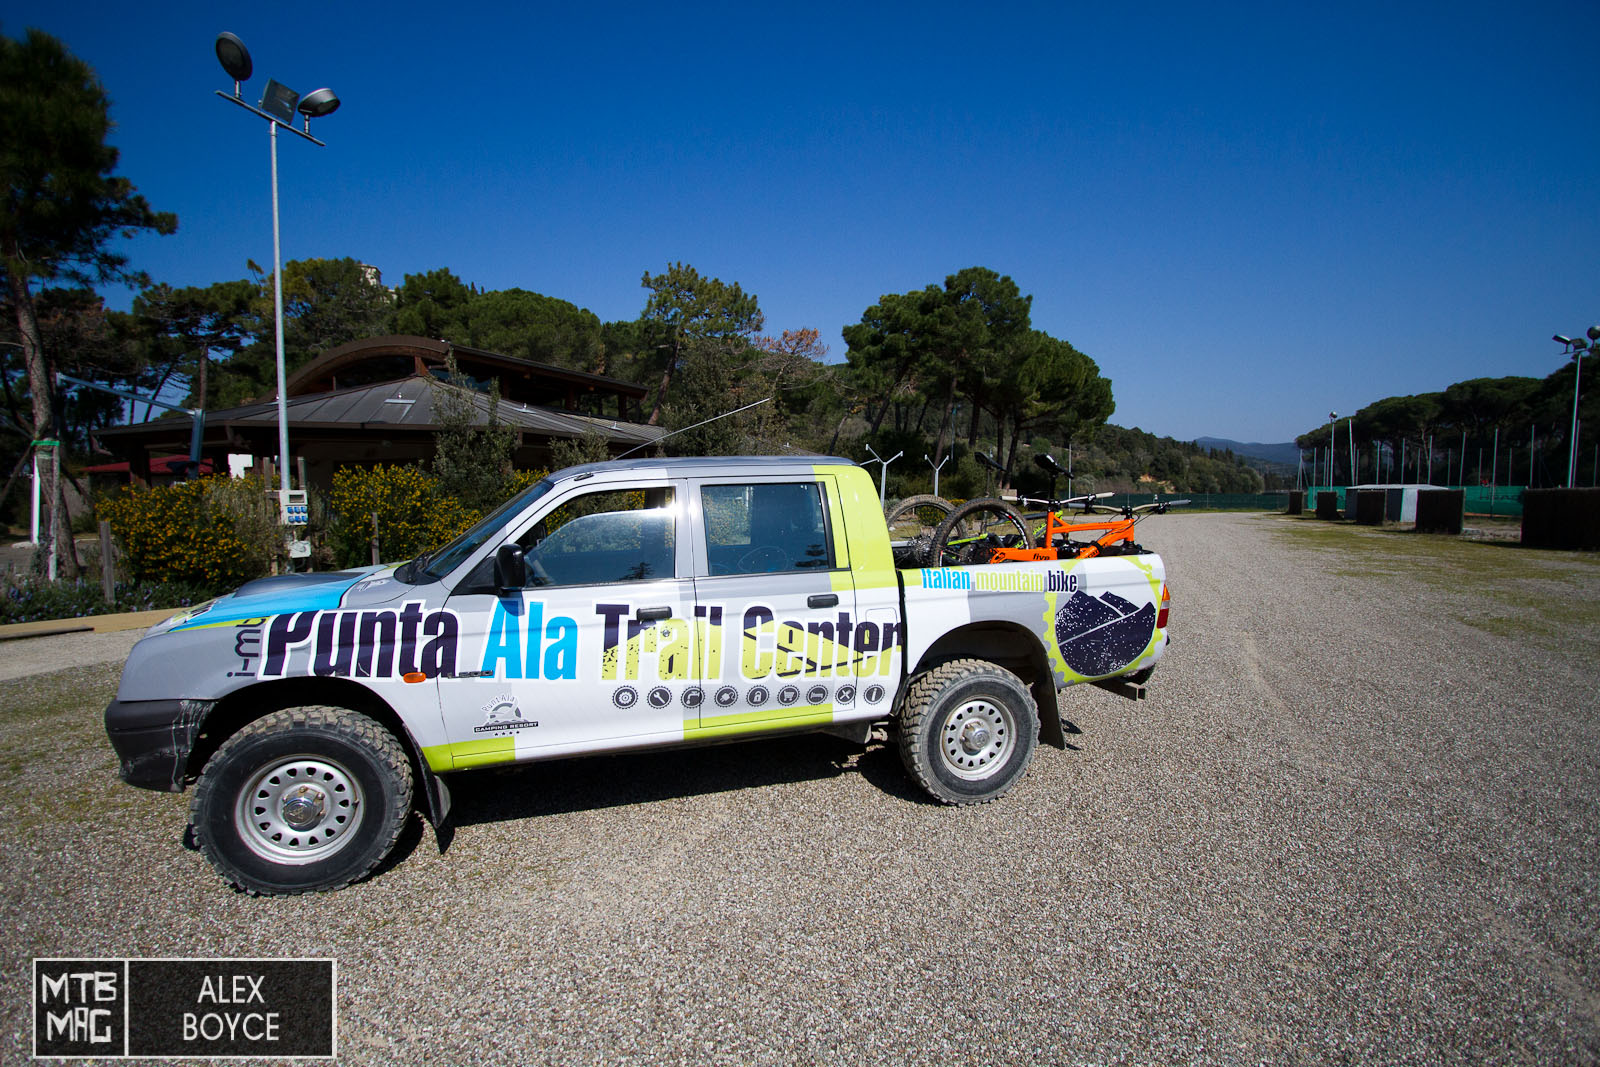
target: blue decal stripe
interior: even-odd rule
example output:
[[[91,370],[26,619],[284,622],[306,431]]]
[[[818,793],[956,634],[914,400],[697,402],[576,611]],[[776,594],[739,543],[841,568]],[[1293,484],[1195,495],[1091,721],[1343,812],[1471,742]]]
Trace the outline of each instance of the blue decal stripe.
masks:
[[[344,594],[365,575],[342,582],[334,582],[275,593],[244,597],[236,595],[218,599],[210,610],[173,628],[172,632],[192,630],[230,625],[244,619],[264,618],[281,614],[338,609]]]

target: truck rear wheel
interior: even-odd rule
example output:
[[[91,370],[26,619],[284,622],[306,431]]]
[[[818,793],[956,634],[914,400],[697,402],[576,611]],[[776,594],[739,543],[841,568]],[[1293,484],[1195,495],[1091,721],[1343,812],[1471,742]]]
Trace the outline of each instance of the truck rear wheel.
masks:
[[[221,746],[200,774],[191,805],[191,822],[203,854],[231,885],[254,894],[277,895],[339,889],[370,873],[391,851],[411,810],[412,772],[404,750],[388,729],[364,715],[334,707],[299,707],[276,712],[246,726]]]
[[[961,805],[984,803],[1004,795],[1025,773],[1038,740],[1038,711],[1030,690],[1015,674],[993,664],[976,660],[957,660],[940,666],[913,681],[900,717],[899,746],[906,770],[923,789],[943,803]]]

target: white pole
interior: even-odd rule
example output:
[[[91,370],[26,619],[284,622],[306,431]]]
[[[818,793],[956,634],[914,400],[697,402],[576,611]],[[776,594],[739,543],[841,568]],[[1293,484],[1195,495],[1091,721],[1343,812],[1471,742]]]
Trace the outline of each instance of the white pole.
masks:
[[[52,490],[53,498],[50,510],[50,545],[47,569],[47,576],[50,582],[56,581],[58,566],[58,539],[62,505],[65,495],[59,486],[60,472],[59,458],[61,445],[59,439],[52,444],[51,453]]]
[[[1330,488],[1334,486],[1335,474],[1334,460],[1335,456],[1335,429],[1336,413],[1330,411],[1330,450],[1328,456],[1328,483]]]
[[[33,457],[32,502],[31,535],[31,544],[39,544],[41,498],[39,460],[37,446],[35,446]]]
[[[1353,440],[1353,416],[1347,420],[1347,435],[1349,443],[1350,463],[1350,484],[1354,485],[1357,480],[1357,457]]]
[[[269,120],[273,238],[274,253],[273,270],[275,313],[277,392],[280,488],[286,493],[290,487],[290,475],[288,439],[282,285],[282,264],[280,236],[277,155],[277,122]]]
[[[1578,429],[1579,386],[1581,375],[1581,363],[1583,353],[1580,349],[1574,356],[1575,371],[1574,386],[1574,399],[1571,429],[1571,439],[1569,449],[1569,466],[1567,484],[1570,489],[1575,486],[1577,448],[1578,444]]]
[[[1493,507],[1496,495],[1497,481],[1498,439],[1498,427],[1495,427],[1491,456],[1491,515],[1493,511]]]

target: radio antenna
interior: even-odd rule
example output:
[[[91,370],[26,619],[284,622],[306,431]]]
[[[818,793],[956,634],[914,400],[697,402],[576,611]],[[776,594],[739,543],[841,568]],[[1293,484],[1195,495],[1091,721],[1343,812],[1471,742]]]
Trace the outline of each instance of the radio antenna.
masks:
[[[642,448],[652,445],[656,445],[665,440],[687,431],[697,428],[766,403],[774,398],[769,397],[723,413],[668,433],[652,441],[642,443],[616,457],[617,460],[623,459]]]

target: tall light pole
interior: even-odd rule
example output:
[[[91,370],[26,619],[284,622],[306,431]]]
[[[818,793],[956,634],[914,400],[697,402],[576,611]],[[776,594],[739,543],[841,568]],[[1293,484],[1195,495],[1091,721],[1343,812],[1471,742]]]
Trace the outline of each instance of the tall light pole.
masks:
[[[1347,420],[1347,430],[1350,471],[1350,484],[1355,486],[1357,479],[1357,462],[1358,458],[1353,439],[1353,425],[1354,417],[1350,416]]]
[[[1570,354],[1575,366],[1573,411],[1569,439],[1569,464],[1567,482],[1569,488],[1575,486],[1579,424],[1578,417],[1582,359],[1586,353],[1600,352],[1600,324],[1586,330],[1587,344],[1584,339],[1573,339],[1559,334],[1553,335],[1552,339],[1564,345],[1566,353]]]
[[[340,100],[330,89],[321,88],[303,96],[269,78],[258,106],[247,103],[240,95],[240,84],[252,75],[253,65],[249,52],[237,36],[225,32],[216,37],[215,48],[217,59],[235,84],[232,95],[218,89],[216,95],[267,121],[269,130],[273,245],[273,267],[280,489],[281,506],[287,506],[290,478],[283,313],[281,274],[282,268],[277,170],[277,134],[280,127],[319,146],[326,144],[309,134],[309,119],[329,115],[339,108]],[[304,117],[304,129],[297,129],[293,124],[297,112]]]
[[[1330,411],[1329,417],[1330,421],[1330,448],[1328,456],[1328,486],[1333,489],[1335,475],[1334,457],[1335,453],[1335,422],[1337,417],[1336,412]]]

